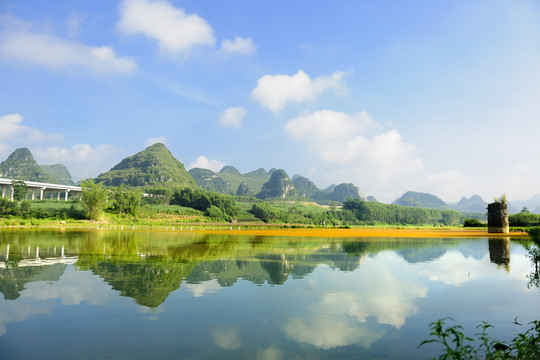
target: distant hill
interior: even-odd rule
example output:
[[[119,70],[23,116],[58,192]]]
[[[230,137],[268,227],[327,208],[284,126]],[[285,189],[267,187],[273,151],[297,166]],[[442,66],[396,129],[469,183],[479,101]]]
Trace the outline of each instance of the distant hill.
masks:
[[[274,198],[283,198],[296,195],[294,188],[294,184],[289,178],[287,174],[284,170],[280,169],[272,172],[270,179],[264,184],[260,192],[256,196],[261,199]]]
[[[182,163],[173,156],[164,144],[157,143],[136,154],[126,158],[107,172],[101,174],[94,180],[98,183],[102,183],[107,186],[113,186],[126,185],[126,186],[147,188],[154,187],[196,187],[197,185],[191,174],[187,171]]]
[[[479,195],[474,195],[469,198],[464,197],[459,201],[455,207],[458,211],[470,212],[485,213],[487,208],[488,203],[482,199]]]
[[[367,200],[361,193],[358,187],[351,183],[343,183],[336,186],[328,196],[326,196],[326,199],[337,202],[344,202],[349,199],[354,199]]]
[[[367,196],[367,201],[374,202],[378,202],[376,203],[380,202],[373,196]]]
[[[540,194],[536,194],[531,198],[527,200],[521,200],[509,201],[509,212],[520,212],[523,207],[527,207],[530,212],[533,213],[540,214]]]
[[[321,190],[312,182],[308,179],[304,177],[299,175],[295,175],[292,179],[298,196],[305,198],[312,199],[318,199],[323,198],[326,194]]]
[[[39,165],[40,168],[46,173],[50,175],[50,176],[58,181],[58,183],[66,185],[75,185],[75,183],[72,179],[71,175],[67,169],[63,164],[54,164],[52,165]]]
[[[22,180],[50,183],[58,183],[60,182],[48,174],[38,165],[29,149],[25,148],[19,148],[14,151],[7,159],[0,164],[0,177]]]
[[[399,198],[395,200],[393,204],[402,206],[415,207],[437,209],[444,209],[448,208],[445,202],[436,196],[428,193],[424,193],[411,191],[408,191]]]
[[[263,184],[269,180],[270,174],[262,168],[248,173],[242,174],[235,168],[231,166],[225,166],[219,173],[206,169],[194,168],[189,171],[198,185],[202,188],[212,191],[230,195],[236,195],[242,182],[246,184],[248,193],[254,194],[259,193],[262,188]],[[245,188],[242,193],[245,193]]]

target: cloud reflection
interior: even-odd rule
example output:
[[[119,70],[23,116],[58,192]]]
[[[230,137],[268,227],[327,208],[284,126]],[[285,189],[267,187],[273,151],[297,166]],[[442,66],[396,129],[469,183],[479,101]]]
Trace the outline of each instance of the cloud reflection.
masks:
[[[315,295],[304,316],[290,319],[285,325],[284,332],[293,340],[310,344],[324,349],[355,344],[359,344],[368,348],[376,341],[385,336],[386,330],[382,325],[389,325],[399,329],[405,324],[406,319],[418,312],[417,300],[426,296],[428,290],[409,263],[393,252],[385,251],[373,257],[362,257],[360,268],[352,272],[340,272],[332,270],[326,266],[320,266],[313,275],[326,291]],[[375,322],[369,320],[375,318]]]

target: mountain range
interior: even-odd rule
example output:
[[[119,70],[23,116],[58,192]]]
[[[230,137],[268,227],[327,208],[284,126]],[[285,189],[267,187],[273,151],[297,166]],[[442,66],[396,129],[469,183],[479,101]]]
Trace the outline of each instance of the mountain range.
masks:
[[[271,169],[267,171],[262,168],[243,174],[233,166],[225,166],[218,173],[208,169],[196,168],[187,171],[183,163],[176,159],[164,144],[156,143],[134,155],[127,157],[108,171],[97,176],[94,180],[107,186],[117,186],[122,185],[139,188],[146,191],[156,188],[198,187],[223,194],[245,196],[255,196],[260,199],[277,198],[284,198],[311,201],[322,203],[341,203],[350,198],[378,202],[373,196],[365,197],[355,185],[350,183],[334,184],[325,189],[320,189],[309,179],[300,175],[295,175],[291,179],[283,169]],[[74,185],[71,175],[63,164],[45,165],[38,165],[28,148],[21,148],[15,150],[7,159],[0,164],[0,177],[23,180]],[[409,191],[394,201],[396,205],[438,209],[449,209],[473,213],[486,213],[487,202],[478,195],[474,195],[469,198],[463,197],[457,204],[447,203],[433,194]],[[529,200],[509,201],[509,213],[517,213],[525,206],[531,212],[540,214],[540,193]]]

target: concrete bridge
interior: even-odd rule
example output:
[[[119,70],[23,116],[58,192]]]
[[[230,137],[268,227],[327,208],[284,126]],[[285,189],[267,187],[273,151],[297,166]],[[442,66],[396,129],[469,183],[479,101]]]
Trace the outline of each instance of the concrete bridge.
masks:
[[[50,199],[52,199],[55,192],[57,196],[57,200],[60,200],[60,194],[64,193],[63,197],[66,202],[68,199],[68,194],[76,195],[82,193],[81,187],[77,186],[64,185],[56,184],[44,183],[22,180],[26,185],[27,189],[31,195],[31,200],[35,200],[36,196],[36,192],[39,191],[39,199],[42,200],[44,199],[44,193],[48,191],[51,195]],[[19,181],[20,180],[15,179],[0,178],[0,186],[2,189],[2,198],[5,198],[7,191],[5,190],[9,190],[11,201],[13,201],[13,188],[12,183],[14,180]],[[28,192],[27,195],[28,198]]]

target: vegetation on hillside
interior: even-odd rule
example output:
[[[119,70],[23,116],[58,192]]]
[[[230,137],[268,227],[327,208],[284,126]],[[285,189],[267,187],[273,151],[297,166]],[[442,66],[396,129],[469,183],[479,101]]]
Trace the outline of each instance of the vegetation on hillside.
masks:
[[[58,183],[66,185],[75,185],[71,175],[67,169],[63,164],[55,164],[51,165],[38,165],[45,173],[49,174],[52,178],[56,179]]]
[[[105,186],[114,187],[122,185],[130,187],[136,187],[145,189],[158,186],[165,187],[197,187],[196,183],[190,173],[186,171],[184,165],[174,157],[166,147],[162,143],[157,143],[150,146],[144,150],[132,156],[127,157],[109,171],[101,174],[95,180],[96,183],[101,183]]]
[[[30,151],[26,148],[18,148],[9,157],[0,164],[0,177],[13,179],[50,183],[57,183],[59,182],[48,174],[38,165]]]

